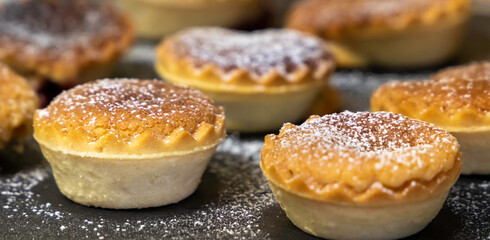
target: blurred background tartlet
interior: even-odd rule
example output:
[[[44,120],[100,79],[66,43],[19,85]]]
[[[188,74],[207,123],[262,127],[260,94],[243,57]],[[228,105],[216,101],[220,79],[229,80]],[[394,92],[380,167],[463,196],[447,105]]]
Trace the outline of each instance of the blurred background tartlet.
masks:
[[[265,4],[263,0],[116,0],[112,2],[125,12],[130,15],[135,24],[137,34],[142,37],[158,39],[164,36],[189,27],[198,26],[209,26],[236,27],[250,22],[254,22],[263,13]]]

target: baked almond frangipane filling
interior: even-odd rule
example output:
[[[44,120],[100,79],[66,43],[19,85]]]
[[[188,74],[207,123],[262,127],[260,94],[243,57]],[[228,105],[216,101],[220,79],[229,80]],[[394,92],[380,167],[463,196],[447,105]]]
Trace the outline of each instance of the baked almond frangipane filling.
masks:
[[[268,30],[249,33],[233,31],[219,28],[195,28],[175,35],[166,40],[158,47],[156,68],[163,78],[174,83],[195,87],[201,90],[225,108],[227,115],[227,128],[234,130],[257,131],[278,128],[285,121],[297,121],[308,109],[319,90],[326,82],[333,71],[334,65],[332,56],[323,42],[318,39],[304,36],[294,31],[280,30]]]
[[[129,46],[132,40],[132,30],[128,19],[107,5],[86,1],[59,0],[47,1],[28,0],[26,1],[6,1],[0,4],[0,61],[5,63],[22,74],[31,77],[46,78],[62,85],[71,86],[101,77],[106,77],[111,72],[111,67],[120,56]]]
[[[460,43],[464,25],[469,15],[470,2],[466,0],[436,0],[432,1],[420,0],[348,0],[344,1],[328,0],[303,0],[294,5],[289,15],[287,22],[287,27],[321,37],[330,43],[340,66],[351,67],[361,66],[374,64],[391,67],[420,67],[444,61],[454,53]]]
[[[32,130],[32,118],[34,111],[39,107],[39,101],[34,91],[23,78],[19,76],[6,66],[0,63],[0,149],[13,138],[18,138],[30,134]]]
[[[261,167],[270,181],[286,190],[308,198],[332,202],[344,202],[370,205],[418,200],[438,194],[453,184],[459,175],[461,165],[458,152],[459,146],[455,138],[443,130],[432,125],[391,113],[383,112],[370,113],[364,112],[356,113],[344,112],[340,114],[310,117],[303,125],[285,124],[278,135],[267,135],[262,154]]]
[[[96,81],[78,86],[59,95],[47,108],[37,111],[34,118],[34,137],[39,143],[44,155],[50,163],[57,184],[63,194],[74,201],[85,205],[109,208],[139,208],[159,206],[177,202],[190,195],[197,187],[205,168],[216,148],[225,136],[223,108],[214,106],[213,102],[196,90],[154,80],[114,79]]]
[[[302,230],[316,236],[329,239],[392,239],[405,237],[420,231],[435,217],[442,206],[452,185],[457,181],[461,167],[459,146],[455,138],[445,131],[433,125],[396,114],[385,112],[345,112],[338,114],[311,117],[302,125],[285,124],[278,135],[267,135],[261,155],[262,159],[260,165],[275,197],[291,221]]]

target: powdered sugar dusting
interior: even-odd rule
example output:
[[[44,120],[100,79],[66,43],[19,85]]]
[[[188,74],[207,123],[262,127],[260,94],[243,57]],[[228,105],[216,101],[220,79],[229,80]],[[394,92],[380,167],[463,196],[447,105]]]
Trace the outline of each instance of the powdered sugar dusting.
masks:
[[[68,215],[67,213],[63,213],[55,209],[51,203],[39,203],[36,199],[40,196],[34,192],[33,188],[48,177],[50,173],[46,167],[42,167],[26,172],[19,172],[10,178],[4,179],[0,179],[0,195],[5,201],[0,202],[1,205],[3,203],[2,209],[7,218],[12,218],[16,215],[20,214],[25,220],[35,216],[39,216],[59,220]]]
[[[296,145],[311,147],[316,144],[319,149],[328,145],[329,147],[347,149],[360,152],[377,152],[393,151],[400,148],[410,148],[418,145],[429,144],[446,141],[451,141],[450,136],[444,130],[437,128],[433,125],[427,124],[420,121],[410,119],[401,115],[385,112],[367,113],[369,112],[360,112],[354,113],[347,111],[340,114],[327,115],[323,117],[313,119],[297,127],[291,128],[282,132],[283,140],[281,143],[283,148]]]
[[[409,102],[413,105],[425,109],[429,106],[433,106],[443,112],[451,114],[470,108],[485,114],[490,112],[490,81],[486,80],[468,79],[441,78],[437,80],[415,81],[392,82],[380,87],[380,91],[385,91],[386,94],[395,94],[405,102]]]
[[[306,66],[316,69],[321,61],[332,61],[332,56],[326,49],[326,47],[322,41],[316,38],[305,36],[290,30],[266,30],[249,33],[227,30],[219,28],[196,28],[181,33],[175,37],[172,43],[171,48],[177,56],[190,58],[195,66],[200,67],[210,64],[214,64],[224,71],[227,72],[238,69],[245,69],[251,72],[257,80],[260,76],[276,71],[286,76]]]
[[[208,112],[215,112],[215,107],[210,99],[206,97],[196,90],[189,88],[180,87],[154,80],[121,79],[117,80],[105,79],[76,87],[63,93],[52,102],[53,107],[52,111],[56,114],[62,110],[55,105],[63,105],[63,107],[68,107],[68,111],[72,109],[82,110],[86,109],[100,109],[109,113],[124,109],[128,114],[135,113],[143,114],[148,112],[148,116],[155,119],[161,119],[171,114],[178,114],[201,115],[201,111]],[[50,115],[45,113],[42,115]]]
[[[482,180],[470,181],[470,179],[460,179],[458,184],[457,184],[452,188],[446,203],[451,213],[465,219],[461,228],[454,232],[454,239],[468,239],[470,232],[477,236],[482,236],[473,238],[475,239],[490,239],[490,217],[488,213],[490,212],[490,180]],[[475,228],[478,224],[479,227]]]
[[[483,62],[477,62],[465,65],[447,68],[440,71],[436,74],[430,77],[435,80],[454,79],[454,78],[459,79],[461,78],[469,80],[490,80],[490,61]]]

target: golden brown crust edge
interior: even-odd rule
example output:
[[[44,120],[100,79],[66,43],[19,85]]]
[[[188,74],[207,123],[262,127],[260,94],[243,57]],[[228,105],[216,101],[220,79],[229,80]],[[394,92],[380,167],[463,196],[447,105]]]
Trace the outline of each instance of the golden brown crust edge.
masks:
[[[230,0],[226,1],[220,0],[162,0],[140,0],[138,1],[144,2],[151,3],[159,5],[167,5],[185,7],[197,7],[210,4],[229,4],[235,2],[242,4],[243,3],[253,2],[257,2],[261,0]],[[134,0],[137,1],[139,0]]]
[[[2,64],[0,64],[0,144],[0,148],[3,148],[6,143],[10,141],[12,137],[18,138],[29,134],[32,130],[33,113],[39,106],[39,101],[34,91],[23,78],[19,76]]]
[[[324,84],[334,72],[333,68],[325,67],[330,69],[321,74],[321,81],[313,76],[312,72],[306,69],[296,72],[294,77],[295,81],[288,81],[277,72],[273,72],[267,75],[262,76],[260,81],[256,81],[245,69],[238,69],[229,74],[224,74],[220,68],[212,64],[209,64],[201,68],[195,68],[189,59],[177,59],[164,53],[159,47],[158,59],[155,67],[160,76],[174,83],[196,87],[200,89],[222,92],[241,92],[245,93],[266,92],[282,92],[296,89],[299,90],[315,86]]]
[[[461,78],[469,80],[486,80],[490,81],[490,61],[484,61],[482,62],[476,62],[464,65],[451,67],[441,70],[435,74],[431,76],[431,79],[438,80],[461,79]]]
[[[179,34],[166,39],[157,47],[155,68],[160,75],[172,81],[187,85],[196,86],[201,89],[220,91],[233,91],[256,92],[265,91],[273,89],[280,91],[286,88],[304,88],[319,83],[324,84],[335,70],[335,63],[333,58],[319,61],[314,68],[307,66],[297,66],[297,70],[286,76],[277,70],[273,69],[266,74],[258,76],[254,74],[251,70],[244,68],[237,68],[227,72],[223,69],[215,64],[209,62],[199,67],[195,66],[194,59],[190,56],[177,56],[174,52],[174,42],[178,41]],[[326,52],[329,48],[325,45]]]
[[[371,1],[373,6],[377,6],[371,12],[367,11],[363,16],[349,16],[349,13],[356,12],[348,9],[357,4],[363,3],[362,1],[340,2],[340,5],[334,1],[312,0],[303,0],[295,4],[290,10],[286,24],[288,28],[295,29],[331,40],[353,35],[360,32],[367,33],[374,33],[390,31],[398,31],[415,27],[435,24],[448,18],[455,17],[466,19],[470,11],[470,1],[466,0],[451,0],[433,1],[421,8],[411,7],[416,4],[404,4],[403,1],[395,2],[393,0],[392,4],[407,5],[406,7],[398,7],[398,14],[391,14],[380,9],[375,1]],[[336,17],[329,18],[321,17],[326,15],[335,15]],[[325,10],[332,11],[332,14],[328,14],[324,12]]]
[[[345,204],[368,205],[374,206],[388,204],[400,204],[406,202],[414,202],[423,200],[437,196],[452,187],[459,177],[462,165],[461,156],[458,156],[454,161],[454,165],[449,171],[437,174],[432,180],[428,181],[412,180],[397,188],[393,188],[387,187],[378,182],[373,183],[370,187],[361,192],[359,192],[344,184],[339,183],[331,184],[327,184],[316,190],[314,185],[309,185],[302,181],[284,182],[278,175],[277,171],[273,168],[264,166],[263,162],[260,162],[260,166],[268,180],[287,191],[306,198],[322,201],[331,202],[339,204]]]
[[[109,68],[132,44],[134,35],[134,28],[128,16],[122,13],[113,14],[116,18],[122,34],[116,38],[111,36],[99,39],[97,43],[89,46],[91,54],[85,54],[89,51],[84,50],[80,51],[79,46],[72,49],[67,49],[60,56],[55,59],[48,57],[47,53],[40,52],[33,54],[25,50],[27,46],[24,43],[13,40],[12,41],[7,38],[0,38],[0,42],[2,46],[9,46],[7,47],[0,47],[0,60],[12,68],[26,76],[34,76],[48,78],[54,82],[64,86],[72,86],[92,79],[84,79],[81,77],[85,71],[97,70],[101,68]],[[31,48],[37,48],[35,45]],[[70,57],[64,57],[65,55]]]
[[[441,80],[410,81],[398,82],[392,82],[381,85],[371,96],[371,111],[387,111],[402,114],[409,117],[429,122],[452,132],[462,132],[485,131],[490,129],[490,94],[490,81],[486,80],[476,81],[478,80],[452,79],[454,80],[446,79],[445,81]]]

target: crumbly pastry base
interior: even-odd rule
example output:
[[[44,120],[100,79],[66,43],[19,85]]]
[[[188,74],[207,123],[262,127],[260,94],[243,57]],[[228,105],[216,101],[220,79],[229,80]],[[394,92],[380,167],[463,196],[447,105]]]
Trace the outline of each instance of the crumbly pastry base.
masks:
[[[415,68],[433,65],[444,62],[454,55],[457,51],[464,35],[465,27],[468,16],[462,15],[440,20],[441,21],[430,25],[415,26],[411,28],[389,31],[367,31],[337,40],[329,41],[331,45],[331,49],[336,57],[338,66],[343,67],[360,67],[370,65],[377,65],[385,67],[402,68]]]
[[[280,128],[284,122],[295,122],[301,119],[307,112],[321,89],[321,82],[309,84],[305,84],[301,86],[287,86],[272,88],[268,88],[265,86],[233,86],[229,89],[215,87],[213,90],[213,84],[206,84],[206,80],[195,81],[177,76],[158,65],[157,70],[162,77],[168,81],[178,85],[189,86],[196,88],[215,101],[216,105],[224,107],[226,116],[225,124],[227,130],[233,131],[256,132],[271,130]]]
[[[191,26],[215,26],[232,27],[254,19],[259,16],[262,10],[262,5],[261,1],[254,0],[248,1],[219,1],[196,4],[156,3],[158,2],[135,0],[121,0],[115,2],[118,6],[129,14],[132,18],[136,27],[136,31],[138,35],[146,38],[159,38],[163,36]]]
[[[278,129],[286,122],[296,122],[302,119],[308,111],[308,107],[312,104],[319,92],[319,87],[312,87],[299,91],[286,92],[279,94],[270,94],[261,92],[248,94],[215,92],[202,90],[205,94],[214,100],[217,105],[224,107],[226,116],[225,124],[228,131],[257,132]]]
[[[136,157],[118,158],[96,157],[86,157],[83,153],[65,152],[53,149],[41,143],[42,152],[50,164],[57,184],[62,194],[73,201],[83,205],[117,209],[143,208],[160,206],[175,203],[184,199],[194,192],[198,185],[205,169],[218,144],[198,150],[176,155],[143,155]]]
[[[462,174],[490,174],[490,160],[489,155],[490,151],[489,147],[490,137],[490,130],[485,131],[467,132],[451,132],[451,134],[457,138],[460,145],[460,149],[463,155],[462,159],[463,161]]]
[[[297,227],[306,232],[315,236],[330,239],[392,239],[405,237],[413,234],[423,229],[437,214],[441,208],[449,192],[449,188],[438,195],[422,201],[387,204],[380,206],[362,206],[346,204],[339,204],[319,201],[306,198],[290,193],[270,182],[269,183],[272,191],[275,197],[289,218]]]

